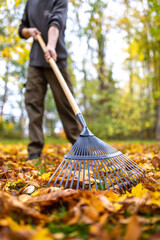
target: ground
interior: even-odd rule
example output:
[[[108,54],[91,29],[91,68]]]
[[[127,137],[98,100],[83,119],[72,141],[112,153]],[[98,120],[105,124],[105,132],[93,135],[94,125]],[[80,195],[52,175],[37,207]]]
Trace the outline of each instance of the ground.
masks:
[[[24,161],[27,156],[27,142],[9,143],[1,141],[0,146],[0,239],[3,240],[11,239],[16,240],[49,240],[54,239],[58,240],[65,239],[70,239],[74,240],[87,239],[91,240],[98,239],[128,240],[145,239],[156,240],[160,239],[160,143],[152,142],[144,142],[146,143],[134,142],[130,143],[126,142],[111,142],[109,143],[145,169],[146,173],[144,180],[121,195],[118,190],[88,191],[73,190],[69,189],[65,190],[55,187],[50,186],[46,188],[47,182],[57,166],[62,160],[64,155],[69,151],[71,145],[67,143],[63,144],[50,143],[45,145],[44,151],[41,159],[26,162]]]

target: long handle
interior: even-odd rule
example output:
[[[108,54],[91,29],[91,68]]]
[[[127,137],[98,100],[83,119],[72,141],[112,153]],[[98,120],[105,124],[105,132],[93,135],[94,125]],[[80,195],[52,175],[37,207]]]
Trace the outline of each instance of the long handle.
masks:
[[[75,114],[76,115],[81,112],[72,94],[61,73],[54,60],[52,59],[54,58],[50,58],[49,61],[50,64],[60,84],[70,104]],[[37,39],[40,45],[44,52],[45,52],[46,45],[42,37],[40,36],[42,35],[37,35]]]

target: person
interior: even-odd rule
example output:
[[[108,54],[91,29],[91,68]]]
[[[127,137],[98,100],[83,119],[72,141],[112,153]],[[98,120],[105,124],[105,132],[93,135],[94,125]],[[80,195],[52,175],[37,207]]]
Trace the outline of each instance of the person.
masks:
[[[28,146],[28,156],[27,160],[31,160],[40,157],[44,143],[44,138],[42,126],[44,110],[44,100],[47,89],[47,84],[49,84],[53,94],[57,109],[63,125],[68,140],[73,144],[79,136],[80,132],[79,125],[76,117],[55,75],[48,62],[51,56],[55,60],[68,86],[73,94],[73,90],[69,73],[67,69],[67,58],[68,56],[64,38],[65,36],[66,23],[68,7],[68,0],[28,0],[26,4],[21,23],[19,27],[19,36],[26,39],[33,37],[34,40],[31,49],[25,95],[25,102],[26,108],[29,118],[29,134],[30,142]],[[44,54],[37,40],[37,34],[41,34],[46,44],[46,49]]]

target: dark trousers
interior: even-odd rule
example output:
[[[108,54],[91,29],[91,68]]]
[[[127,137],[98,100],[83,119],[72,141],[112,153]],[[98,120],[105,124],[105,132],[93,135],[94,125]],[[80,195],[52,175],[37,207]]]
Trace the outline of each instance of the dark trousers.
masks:
[[[47,89],[47,84],[49,84],[51,88],[54,98],[59,115],[63,124],[64,130],[68,139],[72,144],[76,141],[79,136],[80,132],[78,122],[76,117],[73,112],[69,103],[52,69],[39,67],[35,67],[29,66],[28,73],[26,88],[25,97],[25,102],[27,111],[29,118],[29,134],[30,142],[28,146],[28,154],[34,153],[41,154],[42,149],[44,144],[44,138],[42,126],[42,123],[44,111],[44,100]],[[67,68],[65,68],[60,70],[66,82],[72,93],[73,93],[72,84],[71,86],[70,76],[68,72]]]

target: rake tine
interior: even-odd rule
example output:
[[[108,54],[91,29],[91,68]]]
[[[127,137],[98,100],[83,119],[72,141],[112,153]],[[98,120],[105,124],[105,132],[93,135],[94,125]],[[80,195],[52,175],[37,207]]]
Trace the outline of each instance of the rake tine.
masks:
[[[80,160],[79,172],[78,176],[77,185],[77,190],[79,187],[80,174],[82,161]]]
[[[97,160],[99,168],[101,171],[103,177],[108,188],[109,190],[110,188],[107,182],[102,170],[98,161]],[[99,148],[97,151],[98,153],[103,155],[103,153]],[[110,180],[111,182],[112,184],[112,182],[109,176],[108,176]],[[101,185],[102,189],[103,189],[102,183]],[[95,145],[93,146],[97,149]],[[112,185],[113,187],[115,186],[113,185]],[[108,175],[108,173],[106,174]],[[104,167],[104,169],[105,169],[105,168]],[[98,172],[98,171],[97,170],[97,172]],[[99,173],[98,174],[99,176]],[[100,177],[99,178],[100,180]],[[100,182],[101,184],[101,181]]]
[[[93,174],[96,187],[96,190],[98,190],[97,183],[94,170],[92,161],[91,159],[91,163]]]
[[[112,186],[114,186],[114,185],[107,171],[106,170],[105,166],[104,165],[104,164],[105,164],[111,174],[113,178],[116,182],[120,189],[121,194],[122,193],[122,189],[119,183],[115,177],[113,173],[110,169],[105,162],[105,160],[103,165],[103,163],[101,160],[100,160],[103,167],[104,168],[107,175],[111,182]],[[112,169],[113,171],[113,168]]]
[[[116,169],[122,177],[123,178],[126,180],[130,188],[130,183],[129,182],[125,177],[119,170],[119,169],[115,167]],[[114,167],[116,163],[113,163],[112,160],[110,157],[109,159],[113,164]],[[121,171],[123,172],[122,168]],[[125,173],[124,172],[124,174],[125,174]]]
[[[125,155],[124,157],[127,162],[129,162],[129,164],[132,164],[130,165],[134,166],[137,165],[135,166],[143,172],[144,172],[144,169],[135,162],[127,157]]]
[[[53,185],[54,187],[56,183],[64,168],[69,160],[67,160],[59,173]]]
[[[139,177],[138,178],[137,173],[139,176],[139,173],[138,174],[139,171],[138,172],[134,171],[134,169],[130,167],[132,166],[128,166],[131,164],[127,165],[128,163],[120,157],[117,159],[120,160],[122,164],[123,166],[124,164],[124,168],[128,169],[128,171],[131,171],[126,173],[130,174],[130,172],[136,175],[136,177],[139,181]],[[134,177],[133,175],[132,178],[134,178],[137,184],[137,181]],[[136,166],[136,165],[135,164],[135,166]],[[135,172],[136,172],[136,173],[135,174]],[[141,176],[140,175],[140,177],[141,177]]]
[[[136,169],[133,168],[129,170],[132,172],[135,172],[134,174],[138,175],[137,174],[139,175],[139,177],[137,176],[138,179],[140,178],[138,177],[142,178],[141,177],[140,173],[141,175],[141,172],[139,172],[138,168],[137,171],[134,170]],[[123,159],[122,160],[120,156],[121,161],[125,164],[124,160]],[[134,166],[135,167],[137,165],[131,165],[131,167]],[[125,160],[128,162],[128,159]],[[129,165],[131,164],[129,163],[128,163]],[[126,164],[127,164],[127,163],[126,162]],[[143,174],[142,175],[143,177]]]
[[[85,187],[85,160],[83,160],[83,186],[82,188],[84,191]]]
[[[75,160],[74,160],[71,167],[67,180],[65,184],[65,188],[64,186],[65,190],[68,184],[69,179],[72,172],[73,167],[75,163]]]
[[[108,189],[110,189],[110,188],[107,182],[103,172],[99,163],[100,160],[97,160],[99,168],[101,172],[103,177]],[[109,176],[107,172],[107,175],[109,178],[112,184],[112,181]],[[114,184],[113,187],[115,190]],[[105,169],[105,171],[106,171],[106,170]]]
[[[60,188],[65,177],[69,167],[71,163],[71,161],[69,161],[69,163],[66,169],[64,174],[63,175],[63,176],[59,185]]]
[[[115,180],[119,187],[120,187],[120,185],[115,177],[114,178],[113,172],[116,173],[115,174],[121,182],[123,185],[126,191],[126,187],[124,183],[116,172],[112,167],[110,163],[110,162],[107,161],[109,160],[105,159],[104,163],[107,167],[106,161],[105,163],[106,160],[109,165],[110,166],[109,170],[111,174]],[[110,171],[110,167],[112,169],[113,171],[114,172]],[[121,190],[122,190],[122,189],[121,188]]]
[[[63,160],[54,173],[53,175],[52,173],[52,175],[48,182],[46,187],[48,187],[51,181],[59,169],[62,165],[65,160],[64,158]]]
[[[114,173],[118,178],[124,187],[124,188],[126,192],[126,186],[120,177],[114,169],[108,160],[109,159],[105,159],[104,163],[106,164],[106,162],[107,162],[113,171]],[[116,178],[116,182],[119,182],[117,180]],[[116,169],[118,170],[117,167]],[[112,172],[111,171],[111,173],[112,173]]]
[[[76,172],[77,167],[78,163],[78,162],[77,160],[74,172],[70,186],[71,189],[73,184],[75,174]]]
[[[124,164],[122,163],[122,169],[121,170],[126,175],[126,177],[128,177],[131,181],[133,183],[134,186],[134,181],[130,178],[131,176],[135,181],[137,183],[137,180],[127,171],[127,174],[124,172],[125,171],[125,166],[123,167]],[[115,158],[115,164],[118,165],[118,166],[121,167],[119,166],[119,162],[117,161],[118,157],[117,158]],[[130,175],[130,177],[127,176]],[[124,171],[123,171],[124,168]],[[128,175],[127,175],[128,174]]]
[[[91,186],[90,177],[89,164],[89,160],[87,160],[88,173],[89,186],[90,191],[91,190]]]
[[[98,179],[99,179],[102,190],[103,190],[104,187],[103,187],[99,173],[97,167],[96,161],[94,159],[94,163],[98,177]],[[102,173],[103,173],[103,172],[102,171]],[[105,178],[104,177],[104,179],[105,179]]]

